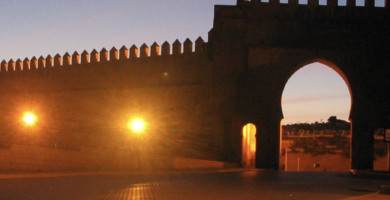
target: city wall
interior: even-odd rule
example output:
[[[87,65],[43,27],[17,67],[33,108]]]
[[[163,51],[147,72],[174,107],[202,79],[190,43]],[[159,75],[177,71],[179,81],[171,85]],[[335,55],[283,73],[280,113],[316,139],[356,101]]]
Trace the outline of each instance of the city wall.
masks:
[[[150,170],[179,169],[215,169],[236,167],[236,164],[215,161],[168,156],[164,155],[147,154],[140,152],[134,152],[127,149],[93,148],[88,148],[84,147],[76,151],[72,151],[60,149],[51,149],[32,146],[13,145],[8,149],[0,149],[0,171],[5,172],[9,171],[30,172],[74,171],[123,171],[130,172]]]
[[[345,81],[350,90],[352,102],[350,118],[352,126],[351,169],[373,169],[373,134],[376,129],[388,125],[390,95],[385,92],[390,90],[390,83],[384,74],[390,74],[390,41],[388,25],[390,21],[388,6],[376,7],[370,0],[365,7],[355,6],[352,1],[347,0],[346,6],[336,6],[336,1],[328,1],[327,5],[319,5],[318,1],[309,0],[307,5],[299,5],[296,0],[285,4],[272,0],[268,3],[239,0],[235,6],[215,6],[215,19],[206,44],[200,37],[193,43],[187,39],[183,44],[176,40],[172,45],[166,42],[161,47],[157,44],[127,47],[116,49],[69,54],[4,61],[0,63],[0,120],[1,128],[0,146],[4,149],[12,149],[12,145],[29,146],[52,149],[81,150],[86,148],[107,149],[143,148],[143,152],[152,155],[161,155],[241,163],[242,126],[252,122],[258,131],[257,136],[256,168],[279,169],[280,133],[280,123],[283,118],[281,99],[284,88],[290,77],[302,67],[313,62],[320,62],[335,70]],[[148,124],[141,139],[129,133],[127,125],[132,118],[142,118]],[[24,126],[21,118],[25,112],[34,112],[38,118],[35,126]]]
[[[67,158],[71,159],[69,167],[73,169],[82,169],[89,166],[103,166],[105,163],[95,164],[106,160],[112,169],[110,157],[119,162],[124,151],[135,148],[149,155],[141,160],[159,162],[161,155],[176,159],[177,165],[186,165],[185,157],[199,159],[222,160],[223,140],[218,132],[223,132],[211,111],[210,94],[211,65],[207,53],[207,44],[199,37],[194,44],[188,39],[182,45],[177,39],[172,46],[165,42],[160,48],[155,42],[150,48],[144,44],[139,49],[133,45],[129,50],[124,45],[119,51],[113,48],[108,52],[103,48],[99,53],[95,50],[90,53],[84,52],[80,55],[76,52],[71,56],[67,53],[62,56],[51,56],[13,61],[1,62],[0,102],[1,128],[0,146],[10,155],[21,153],[20,148],[32,148],[34,156],[26,156],[32,158],[42,154],[49,170],[56,165],[66,168]],[[127,125],[135,118],[141,119],[147,124],[143,135],[137,138]],[[35,113],[37,120],[36,124],[28,127],[23,121],[23,115],[27,112]],[[8,165],[7,163],[24,163],[14,156],[5,156],[14,160],[2,161],[3,169],[18,169],[19,165]],[[93,153],[87,149],[97,149],[106,155],[106,159],[100,159],[97,152]],[[57,153],[59,160],[48,164]],[[33,166],[37,166],[35,162],[25,161]],[[73,161],[81,158],[82,162]],[[122,164],[118,163],[120,169]]]

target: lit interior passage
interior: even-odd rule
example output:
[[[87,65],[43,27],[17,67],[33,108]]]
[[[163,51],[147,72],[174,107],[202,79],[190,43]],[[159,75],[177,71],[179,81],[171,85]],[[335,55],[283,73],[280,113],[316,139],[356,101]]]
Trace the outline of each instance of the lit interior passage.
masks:
[[[243,127],[243,131],[242,148],[242,167],[247,168],[255,168],[255,163],[256,143],[256,126],[250,123]]]

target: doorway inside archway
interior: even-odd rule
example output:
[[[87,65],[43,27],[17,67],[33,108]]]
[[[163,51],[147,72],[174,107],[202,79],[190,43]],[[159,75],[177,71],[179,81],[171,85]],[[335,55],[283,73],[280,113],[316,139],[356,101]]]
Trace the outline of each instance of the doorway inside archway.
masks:
[[[304,66],[294,73],[288,81],[284,89],[282,97],[282,106],[284,118],[282,121],[281,144],[281,151],[280,162],[282,170],[291,171],[349,171],[350,167],[350,143],[351,137],[349,117],[351,106],[351,97],[349,88],[340,69],[335,66],[330,66],[316,62]]]
[[[385,132],[387,128],[377,128],[374,132],[374,153],[373,168],[374,170],[385,171],[390,171],[390,144],[389,142],[385,142]]]
[[[245,168],[255,168],[255,163],[256,143],[256,127],[254,124],[248,123],[243,127],[242,132],[243,136],[242,143],[242,167]]]

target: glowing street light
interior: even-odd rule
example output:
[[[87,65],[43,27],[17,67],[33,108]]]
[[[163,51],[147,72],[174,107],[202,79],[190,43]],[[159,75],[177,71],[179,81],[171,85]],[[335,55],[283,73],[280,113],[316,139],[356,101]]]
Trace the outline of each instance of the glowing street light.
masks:
[[[36,118],[33,114],[29,113],[26,113],[23,119],[27,125],[33,125],[36,120]]]
[[[145,126],[144,122],[138,119],[137,119],[133,121],[129,124],[129,126],[133,131],[138,133],[143,131],[144,130],[144,126]]]

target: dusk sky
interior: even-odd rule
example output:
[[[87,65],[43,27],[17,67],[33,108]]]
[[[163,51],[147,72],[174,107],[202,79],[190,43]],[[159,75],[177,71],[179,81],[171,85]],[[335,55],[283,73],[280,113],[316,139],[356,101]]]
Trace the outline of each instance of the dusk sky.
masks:
[[[36,57],[59,54],[63,55],[67,52],[72,55],[74,51],[81,53],[86,49],[89,53],[95,48],[98,52],[103,48],[110,49],[114,46],[118,49],[124,45],[128,48],[134,44],[139,47],[145,42],[149,47],[155,41],[160,45],[165,41],[172,43],[178,38],[182,43],[187,37],[194,42],[200,35],[207,43],[207,35],[213,24],[214,5],[218,4],[227,5],[235,5],[237,0],[201,0],[197,1],[181,0],[142,0],[69,0],[65,1],[43,0],[0,0],[0,22],[2,31],[0,33],[0,60],[13,60]],[[286,86],[283,95],[283,109],[285,117],[283,124],[299,122],[305,122],[326,121],[330,116],[334,115],[341,119],[347,120],[350,108],[350,96],[346,85],[339,75],[327,66],[315,65],[303,68],[293,75]],[[376,3],[381,6],[382,1]]]

